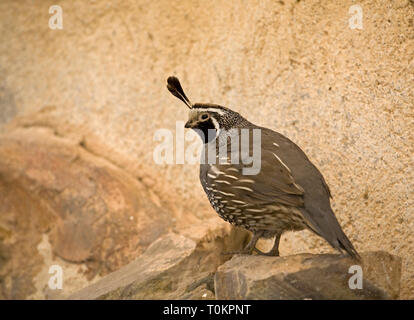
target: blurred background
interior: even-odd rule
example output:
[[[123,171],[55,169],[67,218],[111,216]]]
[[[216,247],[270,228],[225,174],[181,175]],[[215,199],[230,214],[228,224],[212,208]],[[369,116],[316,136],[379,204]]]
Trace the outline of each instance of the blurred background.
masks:
[[[253,122],[284,134],[300,146],[322,172],[333,194],[333,207],[344,230],[359,251],[384,250],[403,258],[401,299],[414,299],[414,137],[414,1],[355,1],[290,0],[276,1],[192,1],[188,0],[132,1],[0,1],[0,299],[45,299],[49,265],[62,265],[68,281],[64,289],[68,294],[129,263],[157,238],[168,232],[193,232],[206,223],[222,223],[210,206],[198,180],[198,165],[157,165],[153,158],[155,131],[164,127],[175,133],[176,121],[186,121],[188,109],[166,90],[166,78],[171,75],[179,77],[191,101],[216,103],[232,108]],[[334,252],[325,242],[307,231],[285,234],[281,241],[281,254]],[[62,29],[51,29],[49,7],[56,4],[62,8]],[[351,28],[349,8],[358,4],[362,10],[362,28]]]

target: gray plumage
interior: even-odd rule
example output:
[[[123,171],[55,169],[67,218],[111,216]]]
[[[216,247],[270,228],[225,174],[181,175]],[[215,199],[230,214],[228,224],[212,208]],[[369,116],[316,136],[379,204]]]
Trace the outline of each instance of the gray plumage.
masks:
[[[274,247],[267,255],[279,255],[278,249],[280,237],[285,231],[309,229],[326,240],[331,246],[340,251],[345,251],[354,258],[359,259],[359,255],[343,231],[336,218],[330,204],[331,193],[322,175],[299,147],[285,136],[269,129],[257,126],[247,120],[238,113],[221,106],[210,104],[191,104],[185,94],[177,78],[171,76],[167,81],[169,91],[189,106],[190,114],[186,127],[198,130],[205,143],[206,151],[213,141],[216,148],[210,148],[218,159],[220,145],[227,144],[227,152],[222,160],[227,163],[200,164],[200,181],[212,206],[223,219],[237,226],[243,227],[253,233],[252,239],[242,253],[251,253],[255,251],[264,254],[255,248],[257,240],[261,237],[267,238],[275,237]],[[251,138],[253,130],[259,129],[261,133],[261,170],[255,175],[243,175],[244,162],[231,163],[231,159],[238,150],[232,150],[228,132],[239,133],[243,129],[248,129]],[[212,130],[216,135],[212,138],[206,138]],[[252,150],[252,141],[250,141],[250,150]]]

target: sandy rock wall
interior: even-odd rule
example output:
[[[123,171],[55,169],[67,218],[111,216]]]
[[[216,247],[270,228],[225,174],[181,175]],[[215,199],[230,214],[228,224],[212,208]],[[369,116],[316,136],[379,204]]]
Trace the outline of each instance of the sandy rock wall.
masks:
[[[45,1],[39,2],[2,0],[0,4],[0,130],[6,135],[17,128],[49,127],[57,136],[75,142],[94,156],[105,159],[138,180],[184,229],[216,215],[209,206],[198,181],[197,165],[156,165],[153,160],[154,134],[157,129],[166,128],[175,131],[176,120],[186,120],[186,108],[165,90],[165,79],[172,74],[179,76],[192,101],[219,103],[237,110],[253,122],[279,131],[298,143],[323,173],[333,193],[333,206],[344,229],[360,251],[383,250],[403,258],[401,297],[414,299],[414,174],[413,170],[414,138],[414,5],[411,0],[360,2],[363,13],[363,30],[350,29],[348,9],[355,1],[152,1],[92,2],[79,1]],[[320,239],[306,231],[283,236],[280,254],[329,252],[330,248]],[[49,30],[49,6],[59,4],[63,10],[63,30]],[[50,232],[45,222],[38,232]],[[41,237],[35,236],[32,246],[34,250]],[[6,238],[9,232],[6,225],[4,233],[1,237]],[[23,197],[32,196],[25,191]],[[51,221],[57,217],[45,217]]]

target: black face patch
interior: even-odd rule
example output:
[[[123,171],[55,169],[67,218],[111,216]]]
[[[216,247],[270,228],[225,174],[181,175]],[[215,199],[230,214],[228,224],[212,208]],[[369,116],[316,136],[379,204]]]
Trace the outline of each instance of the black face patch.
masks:
[[[208,143],[215,139],[217,132],[217,131],[211,118],[209,120],[201,122],[198,122],[196,127],[192,128],[197,130],[196,131],[204,141],[204,143]]]

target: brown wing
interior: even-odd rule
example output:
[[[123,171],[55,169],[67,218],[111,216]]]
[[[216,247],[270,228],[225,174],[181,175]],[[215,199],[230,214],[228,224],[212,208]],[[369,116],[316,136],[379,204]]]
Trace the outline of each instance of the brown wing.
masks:
[[[242,169],[246,166],[242,164],[217,164],[209,167],[207,173],[207,177],[209,184],[215,184],[215,188],[225,194],[233,194],[236,198],[241,199],[245,202],[253,205],[280,204],[298,207],[303,207],[304,203],[303,197],[304,193],[303,188],[296,183],[289,169],[275,152],[277,150],[271,150],[261,149],[261,167],[257,175],[243,175]]]

